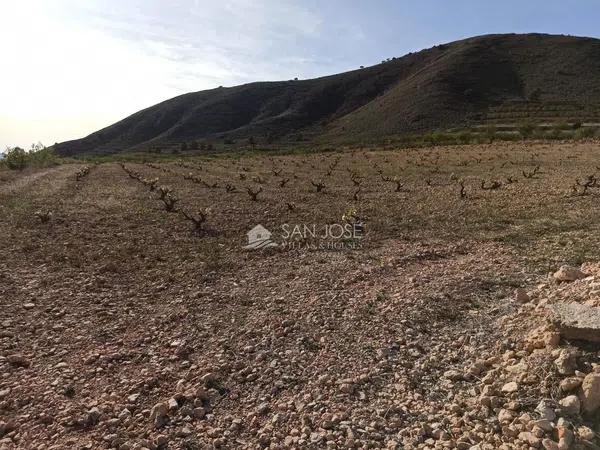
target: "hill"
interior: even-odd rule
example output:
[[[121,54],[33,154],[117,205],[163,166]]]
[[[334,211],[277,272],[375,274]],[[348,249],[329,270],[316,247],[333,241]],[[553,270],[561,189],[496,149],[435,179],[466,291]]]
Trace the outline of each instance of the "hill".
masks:
[[[407,134],[447,128],[529,121],[597,121],[600,116],[600,39],[534,34],[520,34],[482,36],[454,42],[389,60],[374,66],[317,79],[254,83],[228,88],[219,88],[182,95],[145,109],[84,138],[57,144],[56,149],[60,154],[109,153],[130,150],[144,150],[198,140],[214,143],[252,140],[259,144],[305,141],[320,143],[350,143],[377,142]]]

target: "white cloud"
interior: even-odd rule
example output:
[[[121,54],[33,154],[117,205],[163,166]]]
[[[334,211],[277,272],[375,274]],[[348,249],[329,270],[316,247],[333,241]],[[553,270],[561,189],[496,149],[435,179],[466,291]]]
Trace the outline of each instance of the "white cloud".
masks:
[[[145,107],[186,92],[259,80],[301,78],[336,71],[335,62],[317,59],[310,52],[308,42],[318,39],[325,27],[320,17],[289,0],[224,0],[220,2],[197,0],[178,1],[138,0],[123,1],[21,0],[17,2],[3,2],[1,9],[0,55],[6,64],[0,80],[0,148],[9,145],[25,145],[38,140],[48,143],[81,137]]]

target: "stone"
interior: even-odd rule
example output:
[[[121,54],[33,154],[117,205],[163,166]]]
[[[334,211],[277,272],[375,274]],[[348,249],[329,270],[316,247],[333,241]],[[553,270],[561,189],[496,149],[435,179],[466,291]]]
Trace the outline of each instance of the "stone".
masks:
[[[558,282],[572,282],[577,280],[582,279],[587,277],[587,275],[579,269],[571,266],[563,265],[553,274],[553,278]]]
[[[557,443],[550,439],[543,439],[542,441],[542,445],[545,450],[560,450],[559,447]]]
[[[582,426],[578,427],[577,432],[578,436],[582,439],[592,441],[595,439],[596,435],[594,431],[588,427],[586,426]]]
[[[565,434],[568,437],[563,437],[559,439],[558,448],[560,450],[570,450],[572,445],[573,441],[574,438],[572,437],[573,433],[569,430],[569,432]]]
[[[517,288],[515,291],[515,300],[519,303],[527,303],[531,300],[525,289],[521,288]]]
[[[23,355],[19,354],[15,354],[7,356],[7,361],[12,365],[16,367],[20,367],[27,368],[30,366],[30,363]]]
[[[321,428],[328,430],[329,430],[333,429],[334,425],[332,419],[332,415],[328,413],[326,413],[322,415],[321,420]]]
[[[102,437],[102,439],[105,441],[110,444],[112,444],[118,439],[118,435],[116,434],[107,434]]]
[[[559,303],[551,306],[552,320],[562,336],[567,339],[574,340],[583,340],[593,342],[600,342],[600,307],[597,307],[574,303],[573,304]]]
[[[257,409],[257,412],[262,415],[267,414],[270,408],[269,409],[269,404],[265,402],[260,404]]]
[[[100,420],[101,415],[101,411],[96,407],[92,407],[88,412],[88,417],[87,421],[89,426],[97,424]]]
[[[554,430],[554,426],[553,424],[550,420],[544,419],[540,419],[538,420],[534,420],[529,424],[533,427],[537,427],[546,432],[550,432]]]
[[[500,423],[510,423],[513,419],[513,413],[510,411],[506,409],[501,409],[499,413],[498,414],[498,419]]]
[[[537,406],[535,410],[540,416],[541,419],[547,420],[551,422],[555,420],[556,414],[554,410],[551,406],[548,401],[542,400]]]
[[[164,402],[160,402],[155,404],[152,409],[150,413],[150,419],[153,423],[155,428],[160,428],[165,425],[166,419],[165,421],[168,411],[168,406]]]
[[[579,414],[581,407],[581,403],[578,397],[574,395],[570,395],[560,400],[559,403],[561,405],[562,409],[566,414],[574,416]]]
[[[35,304],[33,303],[26,303],[22,305],[24,306],[23,307],[28,310],[35,308]]]
[[[525,442],[534,447],[539,447],[540,443],[540,439],[532,433],[530,432],[522,432],[520,433],[519,433],[518,437],[521,441]]]
[[[570,377],[563,379],[560,383],[560,387],[563,392],[569,392],[573,391],[579,387],[580,387],[582,383],[582,379],[577,377]]]
[[[554,362],[554,363],[557,368],[558,372],[562,375],[570,375],[574,374],[577,367],[577,352],[567,349],[563,349],[560,353],[558,357]]]
[[[193,409],[193,414],[195,418],[199,419],[203,419],[206,415],[206,411],[205,409],[201,407],[198,407]]]
[[[179,406],[177,400],[174,398],[170,398],[168,401],[168,402],[167,406],[169,410],[177,410]]]
[[[10,421],[8,422],[0,421],[0,438],[16,429],[16,426],[14,422]]]
[[[155,439],[155,443],[158,448],[163,448],[167,446],[169,442],[169,437],[164,435],[160,435]]]
[[[542,335],[542,341],[547,347],[554,348],[558,347],[560,343],[561,336],[560,332],[554,332],[548,331]]]
[[[192,407],[188,405],[184,405],[180,410],[179,412],[182,418],[183,417],[188,417],[193,418],[194,416],[194,412]]]
[[[444,372],[443,376],[448,379],[452,381],[458,381],[463,379],[463,374],[456,370],[452,369],[445,372]]]
[[[210,372],[208,373],[207,373],[201,377],[201,381],[207,386],[209,386],[216,382],[217,377],[216,376],[214,373]]]
[[[592,414],[600,408],[600,374],[596,373],[589,373],[583,380],[581,386],[581,390],[579,395],[581,400],[583,413]]]
[[[517,383],[513,381],[514,382],[509,382],[504,385],[501,390],[504,393],[513,393],[518,391],[518,385]]]
[[[198,384],[192,391],[192,394],[194,397],[204,401],[204,400],[208,400],[209,397],[207,392],[203,385]]]
[[[177,436],[180,437],[186,437],[192,434],[192,430],[189,427],[185,426],[183,428],[179,429],[176,433]]]
[[[524,361],[520,361],[519,363],[512,365],[507,366],[505,367],[505,371],[512,374],[519,374],[526,373],[529,369],[529,368],[528,364]]]
[[[562,418],[560,418],[557,424],[558,436],[559,440],[558,445],[559,450],[568,450],[573,443],[574,439],[574,433],[570,428],[571,424]]]

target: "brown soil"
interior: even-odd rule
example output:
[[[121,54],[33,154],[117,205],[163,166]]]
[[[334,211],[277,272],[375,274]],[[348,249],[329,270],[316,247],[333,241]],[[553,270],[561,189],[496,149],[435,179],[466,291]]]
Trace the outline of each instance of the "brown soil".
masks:
[[[114,162],[96,166],[78,182],[75,177],[82,165],[66,165],[30,174],[0,173],[0,430],[0,449],[151,448],[168,440],[168,448],[383,448],[466,448],[502,435],[490,422],[470,420],[459,398],[467,397],[477,378],[447,384],[444,374],[498,354],[507,346],[501,319],[516,312],[512,291],[518,286],[532,286],[561,264],[600,259],[598,243],[598,189],[590,188],[585,195],[573,195],[572,185],[595,171],[600,149],[598,143],[508,144],[430,149],[261,157],[222,157],[152,165],[125,163],[125,168],[172,188],[179,210],[206,212],[205,233],[196,233],[180,212],[167,213],[157,195]],[[366,226],[360,249],[339,251],[270,249],[247,252],[246,232],[259,223],[274,232],[273,239],[281,244],[281,224],[334,224],[353,207]],[[149,416],[152,407],[173,397],[177,402],[158,429]],[[463,424],[442,439],[436,430],[452,430],[449,420],[455,414]],[[498,190],[481,190],[481,180],[503,182]],[[34,213],[51,211],[51,219],[43,224]],[[264,189],[253,202],[245,188]],[[358,198],[350,173],[362,181]],[[404,183],[399,192],[388,178],[398,177]],[[316,192],[311,180],[325,183],[324,192]],[[466,198],[460,198],[459,179],[465,180]],[[209,395],[190,394],[200,384]],[[235,185],[237,192],[225,192],[225,184]],[[492,436],[482,441],[472,430]]]

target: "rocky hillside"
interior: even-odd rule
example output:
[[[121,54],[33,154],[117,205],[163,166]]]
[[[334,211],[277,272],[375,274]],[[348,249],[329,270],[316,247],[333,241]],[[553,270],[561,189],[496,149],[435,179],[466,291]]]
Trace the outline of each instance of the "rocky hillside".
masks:
[[[600,39],[533,34],[521,35],[512,34],[476,37],[443,45],[389,60],[374,66],[317,79],[251,83],[246,85],[189,93],[148,108],[81,139],[58,144],[56,148],[62,154],[69,155],[92,152],[111,153],[135,149],[141,150],[199,140],[214,143],[251,140],[259,144],[295,142],[346,143],[379,142],[391,137],[454,126],[521,121],[597,121],[600,102]]]
[[[459,404],[466,405],[473,423],[466,423],[453,419],[452,424],[467,438],[476,440],[478,444],[474,446],[467,442],[460,443],[457,448],[476,449],[542,448],[548,450],[577,449],[598,449],[600,441],[600,366],[598,356],[600,345],[600,297],[600,264],[587,264],[580,268],[564,266],[531,289],[517,289],[514,300],[519,307],[513,313],[500,318],[498,325],[505,337],[502,344],[496,348],[493,356],[480,359],[465,369],[450,369],[444,375],[450,385],[476,380],[470,395],[458,394],[449,412]],[[496,430],[489,433],[479,432],[491,428]],[[471,430],[465,433],[465,427]]]

